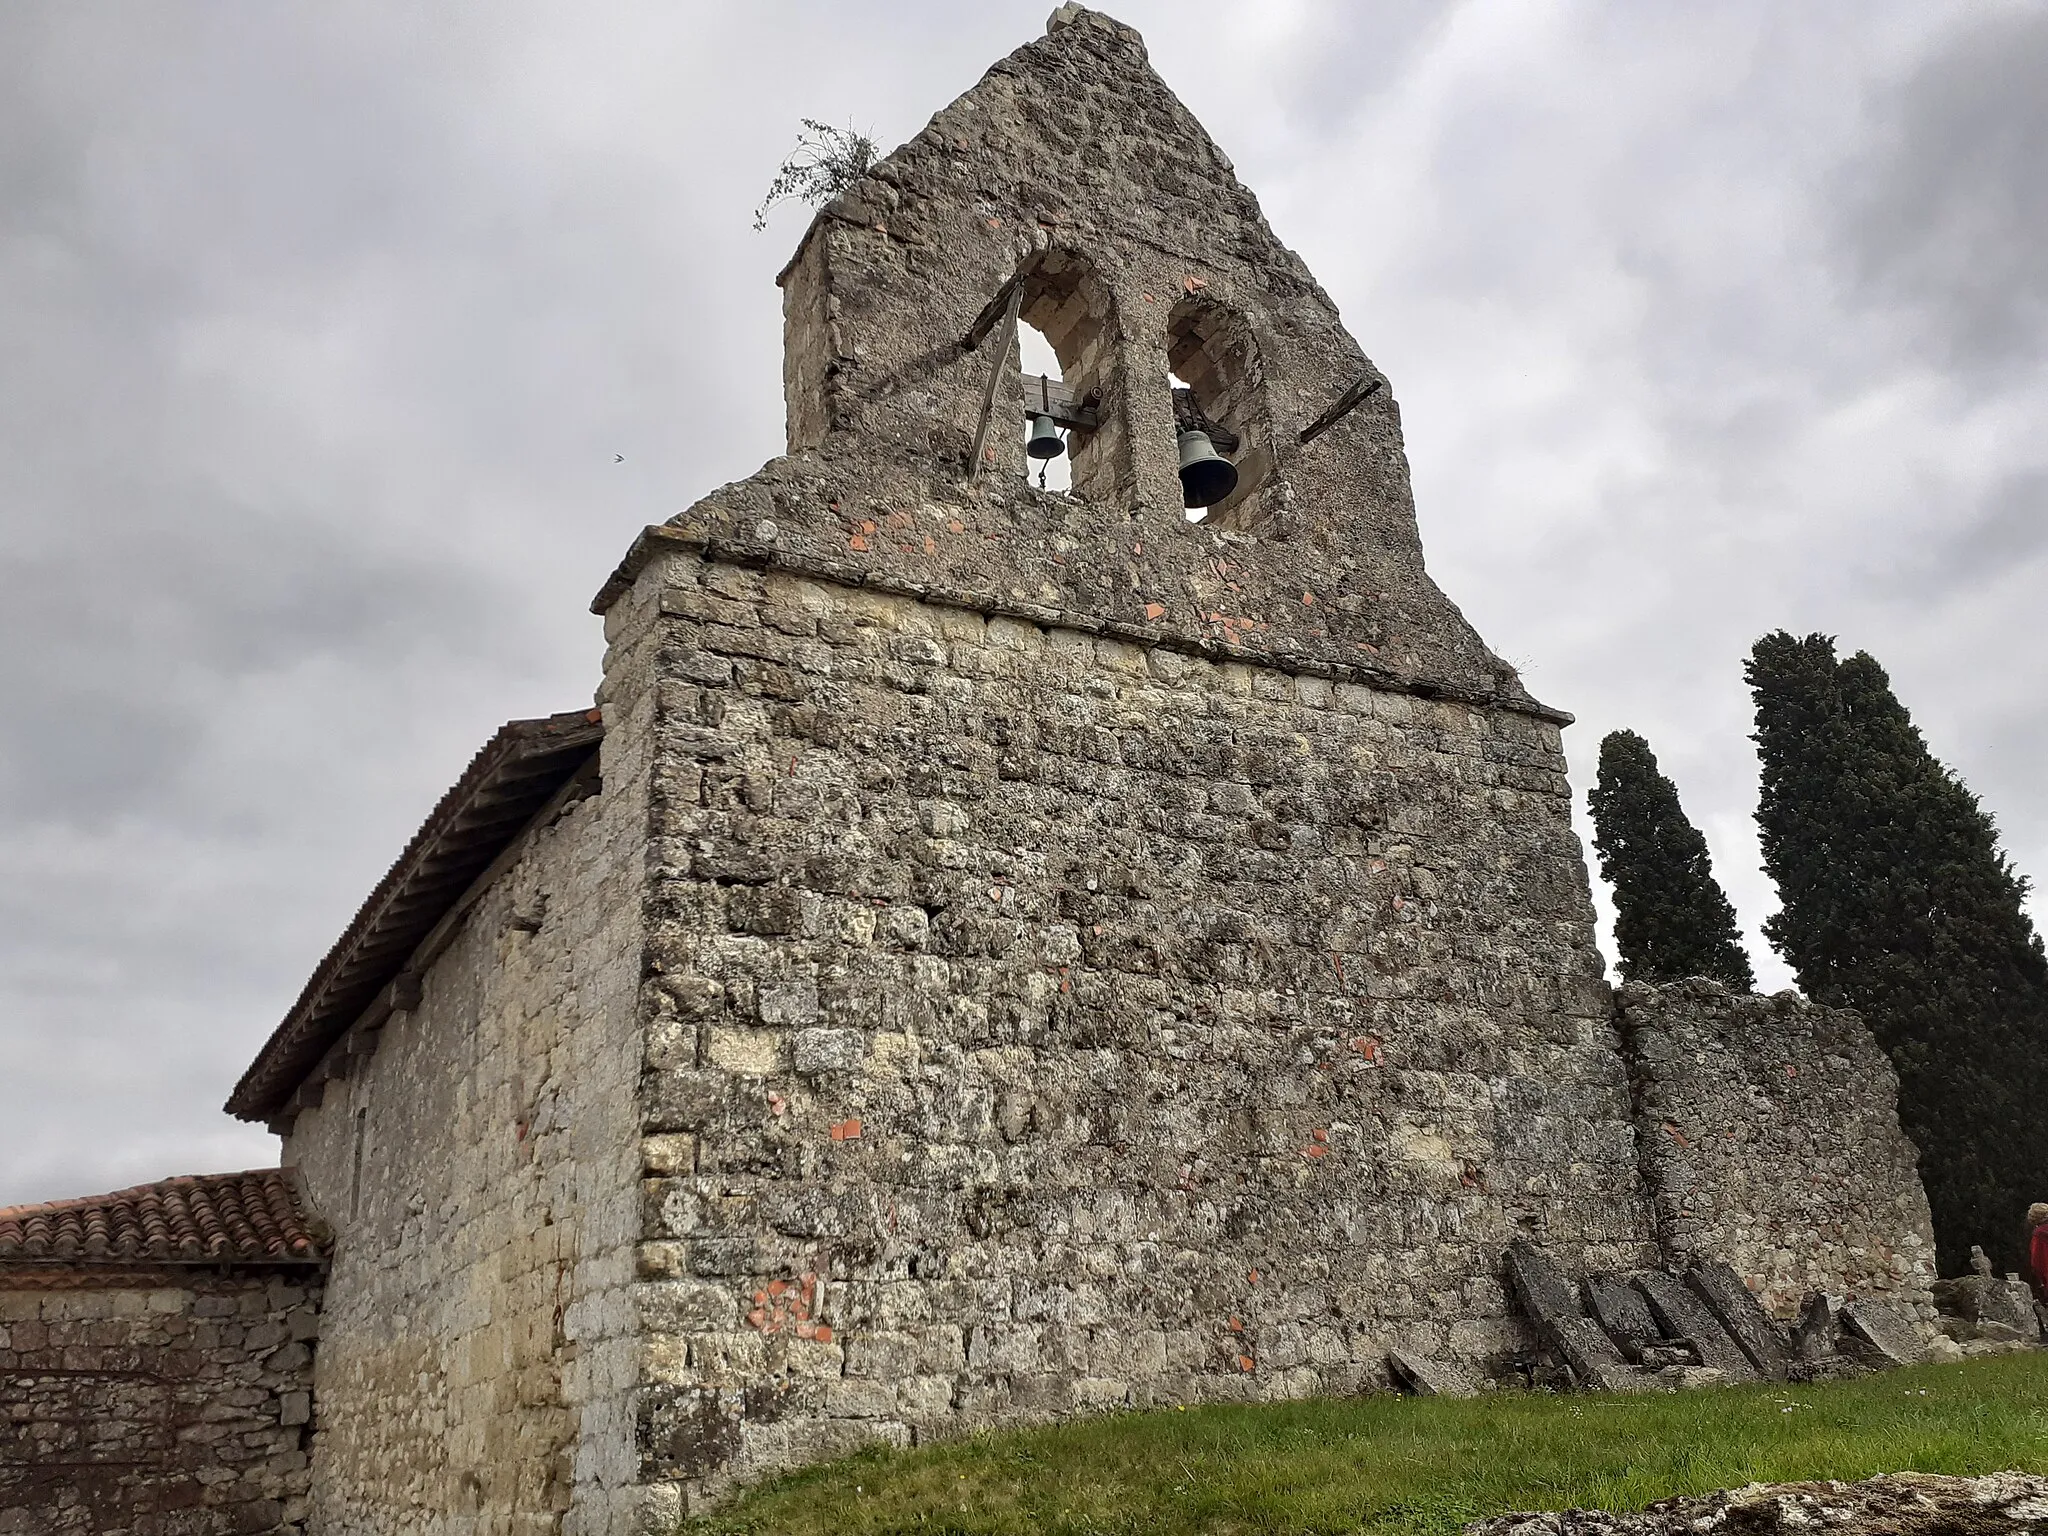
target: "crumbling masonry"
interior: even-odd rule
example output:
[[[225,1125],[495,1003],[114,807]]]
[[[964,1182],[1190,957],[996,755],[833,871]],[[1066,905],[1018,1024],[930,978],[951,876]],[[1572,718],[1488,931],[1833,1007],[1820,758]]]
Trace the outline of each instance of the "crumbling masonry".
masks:
[[[1781,1111],[1746,1013],[1725,995],[1615,1007],[1603,977],[1555,711],[1531,698],[1424,571],[1394,394],[1125,26],[1071,6],[817,217],[784,274],[789,453],[640,537],[596,600],[608,644],[597,710],[507,726],[441,803],[234,1092],[234,1112],[269,1122],[334,1245],[316,1362],[311,1531],[661,1531],[744,1479],[851,1448],[1112,1406],[1361,1392],[1388,1385],[1390,1352],[1499,1377],[1538,1342],[1504,1288],[1504,1253],[1525,1238],[1579,1271],[1625,1272],[1683,1256],[1730,1260],[1759,1295],[1837,1283],[1924,1302],[1932,1246],[1887,1078],[1869,1077],[1858,1132],[1883,1144],[1874,1162],[1763,1122]],[[1017,321],[1038,325],[1060,356],[1074,458],[1071,496],[1025,481]],[[1182,509],[1169,367],[1234,447],[1239,489],[1197,523]],[[1868,1228],[1831,1227],[1730,1148],[1796,1165],[1801,1190],[1867,1195]],[[1874,1071],[1859,1024],[1791,1005],[1823,1070]]]

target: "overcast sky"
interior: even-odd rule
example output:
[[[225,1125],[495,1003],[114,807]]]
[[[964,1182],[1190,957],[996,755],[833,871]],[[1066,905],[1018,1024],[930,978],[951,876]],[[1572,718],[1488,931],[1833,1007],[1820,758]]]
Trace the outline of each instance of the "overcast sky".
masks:
[[[856,124],[893,146],[1041,26],[1050,3],[398,4],[10,2],[0,24],[0,1203],[95,1192],[151,1177],[274,1163],[275,1140],[219,1113],[229,1086],[432,802],[500,721],[587,704],[602,647],[586,603],[633,535],[781,449],[779,269],[805,222],[790,209],[757,235],[750,216],[803,115]],[[1128,0],[1119,10],[1321,280],[1402,401],[1423,535],[1434,574],[1539,696],[1580,716],[1568,734],[1581,808],[1602,733],[1623,724],[1646,733],[1706,834],[1770,986],[1788,975],[1755,935],[1775,899],[1758,866],[1744,653],[1766,629],[1823,630],[1880,658],[1938,754],[1984,796],[2022,870],[2048,878],[2048,431],[2048,6],[1985,0],[1543,3],[1539,0]]]

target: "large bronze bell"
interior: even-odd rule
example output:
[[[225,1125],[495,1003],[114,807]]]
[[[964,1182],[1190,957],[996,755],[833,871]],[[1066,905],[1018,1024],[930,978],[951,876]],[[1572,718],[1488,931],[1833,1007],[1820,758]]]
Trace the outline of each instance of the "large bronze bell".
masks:
[[[1066,445],[1050,415],[1036,413],[1032,418],[1026,449],[1028,457],[1038,460],[1049,460],[1058,457],[1066,451]]]
[[[1236,467],[1217,452],[1208,434],[1200,430],[1185,430],[1178,434],[1179,472],[1186,508],[1206,508],[1221,502],[1235,490],[1239,479]]]

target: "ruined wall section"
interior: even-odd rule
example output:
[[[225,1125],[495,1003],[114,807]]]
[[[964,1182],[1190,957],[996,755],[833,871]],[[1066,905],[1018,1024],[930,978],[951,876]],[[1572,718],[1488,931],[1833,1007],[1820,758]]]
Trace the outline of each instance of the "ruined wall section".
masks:
[[[0,1266],[0,1532],[8,1536],[92,1536],[115,1531],[176,1531],[186,1536],[296,1535],[307,1528],[309,1475],[306,1446],[320,1287],[301,1276],[159,1267],[109,1272],[82,1266]]]
[[[1814,1006],[1790,991],[1766,998],[1737,994],[1702,978],[1662,987],[1628,984],[1617,993],[1617,1014],[1626,1040],[1643,1167],[1668,1265],[1725,1259],[1773,1312],[1789,1317],[1809,1293],[1889,1298],[1927,1308],[1935,1272],[1931,1217],[1917,1171],[1918,1153],[1898,1125],[1896,1074],[1857,1014]]]
[[[1620,1065],[1554,725],[1540,719],[1302,677],[669,552],[646,566],[631,599],[660,632],[644,1109],[642,1457],[665,1515],[743,1478],[852,1447],[1120,1404],[1278,1398],[1382,1386],[1390,1346],[1487,1364],[1527,1342],[1495,1279],[1503,1247],[1523,1231],[1594,1265],[1627,1267],[1652,1258]]]
[[[336,1237],[317,1380],[316,1531],[387,1535],[525,1529],[610,1533],[614,1497],[628,1497],[633,1479],[629,1400],[638,1372],[630,1291],[634,1232],[636,1024],[644,800],[632,787],[630,730],[605,740],[605,792],[542,812],[510,866],[493,881],[424,978],[422,1003],[386,1024],[376,1050],[299,1118],[285,1151]]]

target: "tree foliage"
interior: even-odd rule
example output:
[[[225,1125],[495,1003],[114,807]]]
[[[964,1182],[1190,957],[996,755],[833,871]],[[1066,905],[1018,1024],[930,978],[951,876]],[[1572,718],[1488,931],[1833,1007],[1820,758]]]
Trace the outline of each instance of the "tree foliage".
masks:
[[[795,150],[782,162],[763,202],[754,214],[754,229],[765,229],[769,212],[784,201],[799,201],[816,208],[852,186],[871,169],[881,155],[873,139],[850,128],[838,128],[804,117]]]
[[[1731,905],[1713,875],[1705,837],[1686,819],[1673,782],[1661,773],[1647,740],[1630,730],[1610,733],[1602,742],[1597,784],[1589,797],[1602,873],[1614,890],[1620,970],[1626,980],[1659,983],[1700,976],[1716,978],[1744,992],[1753,988],[1753,976]]]
[[[1902,1122],[1919,1149],[1944,1271],[1960,1272],[1972,1243],[1981,1243],[2003,1269],[2020,1267],[2020,1224],[2027,1205],[2048,1189],[2048,959],[2023,905],[2028,885],[1999,850],[1994,822],[1973,793],[1930,753],[1879,664],[1864,652],[1838,661],[1832,638],[1778,632],[1758,641],[1746,671],[1755,700],[1763,788],[1758,815],[1767,870],[1778,884],[1782,907],[1764,929],[1813,1001],[1859,1009],[1900,1074]]]

